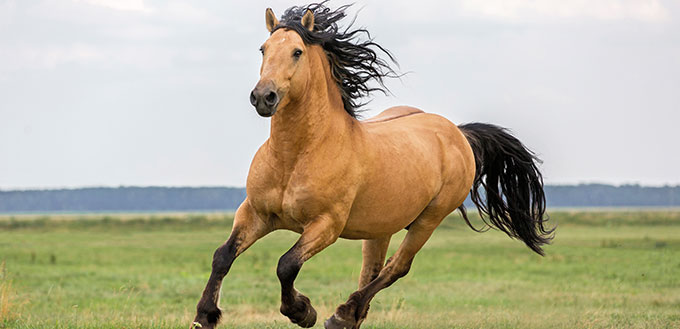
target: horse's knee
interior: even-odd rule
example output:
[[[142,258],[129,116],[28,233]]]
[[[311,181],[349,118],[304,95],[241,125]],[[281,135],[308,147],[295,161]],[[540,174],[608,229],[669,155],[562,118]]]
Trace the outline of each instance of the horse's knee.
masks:
[[[229,241],[216,249],[213,255],[213,259],[212,266],[213,272],[226,275],[234,260],[236,256],[237,245],[230,240]]]
[[[288,284],[292,283],[297,276],[301,268],[301,262],[298,256],[293,252],[289,251],[280,258],[278,263],[277,270],[277,276],[282,284]]]

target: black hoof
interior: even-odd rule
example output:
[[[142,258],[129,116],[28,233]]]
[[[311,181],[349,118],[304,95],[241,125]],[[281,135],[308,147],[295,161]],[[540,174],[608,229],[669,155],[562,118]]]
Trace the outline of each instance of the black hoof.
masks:
[[[212,329],[216,327],[221,317],[221,310],[215,305],[207,305],[200,303],[197,309],[197,314],[190,327],[192,329],[196,328],[207,329]]]
[[[189,329],[214,329],[219,321],[221,314],[220,309],[216,309],[208,312],[199,312],[192,323]]]
[[[296,322],[291,319],[292,322],[295,323],[301,327],[305,328],[309,328],[314,326],[316,322],[317,316],[316,310],[310,305],[307,312],[306,316],[303,319]]]
[[[309,328],[315,325],[317,317],[317,313],[315,309],[311,306],[311,302],[306,296],[302,295],[298,295],[292,305],[281,305],[281,313],[286,316],[290,319],[292,323],[296,324],[301,327],[305,328]]]
[[[199,321],[194,321],[189,328],[190,329],[213,329],[215,328],[215,324],[203,324]]]
[[[334,313],[334,315],[324,322],[324,325],[325,329],[351,329],[355,328],[355,324],[357,324],[353,321],[347,320],[337,317]]]

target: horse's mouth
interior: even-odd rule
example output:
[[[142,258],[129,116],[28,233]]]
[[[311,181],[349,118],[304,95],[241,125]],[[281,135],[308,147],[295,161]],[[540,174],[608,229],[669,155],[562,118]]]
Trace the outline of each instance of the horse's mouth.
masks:
[[[270,117],[274,115],[277,109],[278,105],[278,103],[270,107],[263,104],[258,104],[258,106],[256,106],[256,110],[258,114],[262,117]]]

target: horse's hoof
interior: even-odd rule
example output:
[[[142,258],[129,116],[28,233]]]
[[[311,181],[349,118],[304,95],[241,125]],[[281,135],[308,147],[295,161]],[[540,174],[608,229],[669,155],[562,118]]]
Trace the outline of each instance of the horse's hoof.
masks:
[[[189,328],[190,329],[214,329],[216,324],[212,323],[202,324],[198,321],[194,321]]]
[[[355,328],[355,323],[356,322],[347,320],[337,317],[334,313],[329,319],[324,322],[324,325],[325,329],[351,329]]]
[[[190,327],[190,329],[214,329],[217,325],[221,316],[221,311],[216,307],[206,307],[199,309],[195,318]]]
[[[281,309],[281,313],[289,318],[291,322],[296,324],[301,327],[306,328],[314,326],[316,322],[317,314],[316,310],[311,306],[311,302],[306,296],[302,295],[298,295],[292,305],[282,305]]]
[[[288,315],[284,314],[289,318],[292,323],[296,324],[301,327],[305,328],[309,328],[315,325],[317,316],[316,310],[312,306],[308,304],[304,311]]]
[[[308,305],[308,310],[305,317],[295,324],[299,325],[301,327],[305,328],[309,328],[314,326],[316,322],[317,316],[316,310],[310,305]]]

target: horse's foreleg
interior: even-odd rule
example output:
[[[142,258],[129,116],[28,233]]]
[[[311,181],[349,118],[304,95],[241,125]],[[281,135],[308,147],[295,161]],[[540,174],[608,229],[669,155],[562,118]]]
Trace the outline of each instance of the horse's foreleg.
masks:
[[[209,278],[200,300],[197,305],[197,314],[193,322],[200,324],[202,328],[214,328],[221,317],[221,312],[218,306],[219,293],[221,288],[223,278],[226,276],[234,260],[244,251],[256,241],[268,233],[273,229],[267,224],[255,213],[246,200],[239,208],[236,213],[234,218],[234,222],[231,234],[227,241],[215,251],[213,257],[211,274]]]
[[[294,323],[305,328],[312,327],[316,321],[316,311],[311,305],[310,300],[294,288],[294,282],[304,262],[322,250],[336,241],[343,227],[340,223],[329,218],[324,217],[320,217],[306,226],[300,238],[293,247],[280,258],[277,269],[277,275],[281,284],[281,305],[280,310],[282,314],[286,316]]]
[[[389,286],[408,273],[415,255],[429,238],[440,221],[420,221],[416,220],[411,226],[408,233],[395,254],[391,257],[375,279],[355,292],[351,294],[347,302],[339,306],[333,316],[325,322],[325,329],[358,329],[367,313],[369,304],[373,297],[381,290]]]

